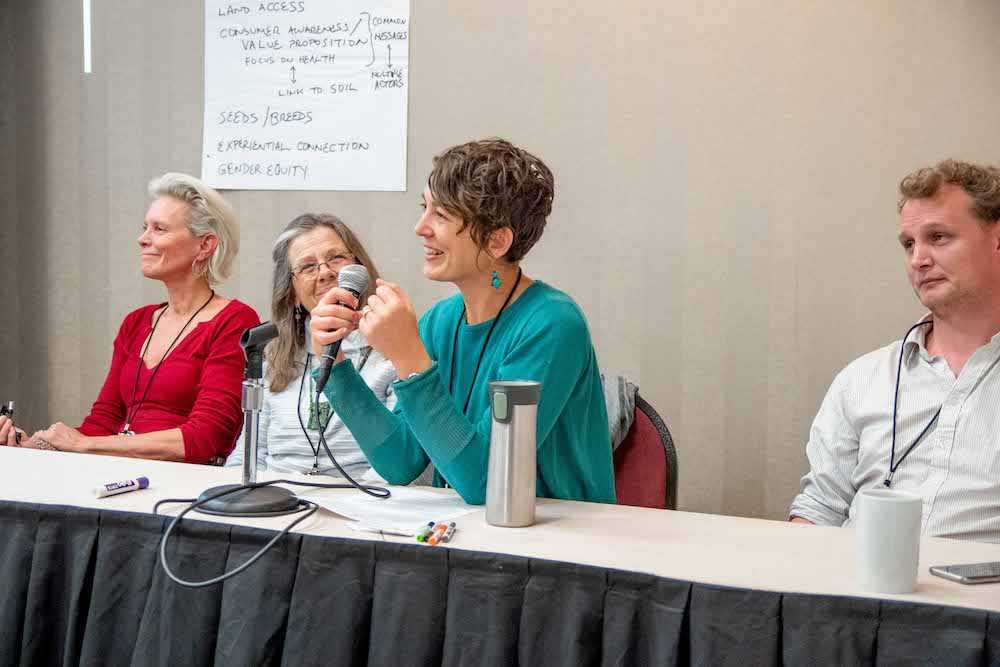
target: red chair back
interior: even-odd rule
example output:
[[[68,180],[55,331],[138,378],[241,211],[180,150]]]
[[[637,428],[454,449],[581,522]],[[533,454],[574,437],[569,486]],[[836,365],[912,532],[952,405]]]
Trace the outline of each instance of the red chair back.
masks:
[[[676,453],[672,439],[663,421],[651,406],[637,395],[634,421],[625,438],[614,453],[615,483],[617,504],[665,509],[676,509],[677,468]]]

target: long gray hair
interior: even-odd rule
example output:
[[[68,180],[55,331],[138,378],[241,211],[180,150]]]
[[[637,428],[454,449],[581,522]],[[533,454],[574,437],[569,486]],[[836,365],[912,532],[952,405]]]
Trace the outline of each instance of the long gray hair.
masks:
[[[349,253],[366,268],[371,278],[368,291],[362,295],[360,301],[364,302],[373,291],[379,274],[373,262],[358,238],[346,224],[334,215],[305,213],[292,220],[275,241],[272,252],[273,267],[272,320],[278,330],[278,337],[269,344],[265,352],[268,363],[267,375],[271,392],[277,393],[284,390],[301,371],[301,364],[304,359],[303,351],[307,348],[308,333],[305,329],[305,312],[301,308],[296,318],[296,298],[293,283],[292,267],[288,255],[290,245],[295,239],[317,228],[325,227],[336,233],[344,243]]]

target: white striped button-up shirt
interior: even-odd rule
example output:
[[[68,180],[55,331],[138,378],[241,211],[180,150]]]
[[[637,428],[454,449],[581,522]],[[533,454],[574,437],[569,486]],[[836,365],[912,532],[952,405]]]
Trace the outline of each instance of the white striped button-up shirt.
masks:
[[[974,352],[956,378],[943,357],[929,355],[924,342],[929,325],[915,330],[904,345],[899,341],[857,359],[839,373],[832,384],[813,423],[806,450],[811,470],[802,478],[801,491],[791,505],[790,514],[824,525],[849,525],[855,517],[857,491],[882,486],[889,469],[895,377],[902,344],[903,356],[898,405],[896,455],[897,462],[940,407],[939,419],[896,470],[891,488],[913,492],[923,499],[922,530],[923,535],[1000,542],[1000,333]]]

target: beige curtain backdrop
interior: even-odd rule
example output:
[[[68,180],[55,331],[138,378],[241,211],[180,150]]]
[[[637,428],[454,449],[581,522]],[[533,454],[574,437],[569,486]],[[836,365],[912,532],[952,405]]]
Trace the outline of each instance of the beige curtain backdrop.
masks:
[[[545,236],[526,261],[526,272],[570,291],[585,310],[603,367],[629,373],[667,421],[679,447],[681,509],[782,518],[806,467],[804,445],[812,417],[834,373],[854,357],[898,337],[922,312],[906,283],[895,231],[896,184],[906,171],[945,157],[1000,162],[1000,4],[994,0],[639,2],[476,2],[413,0],[407,193],[227,192],[242,221],[242,247],[235,275],[223,291],[248,302],[267,318],[271,242],[284,223],[303,211],[336,212],[359,232],[385,276],[404,284],[422,310],[451,290],[420,278],[420,246],[412,230],[431,157],[445,146],[487,135],[502,135],[545,157],[557,176],[557,202]],[[204,5],[197,1],[93,0],[94,74],[82,74],[81,2],[65,0],[9,0],[0,7],[0,305],[0,400],[17,399],[27,425],[80,421],[104,378],[117,325],[128,310],[163,298],[162,288],[139,275],[135,241],[146,205],[145,182],[168,169],[200,173]]]

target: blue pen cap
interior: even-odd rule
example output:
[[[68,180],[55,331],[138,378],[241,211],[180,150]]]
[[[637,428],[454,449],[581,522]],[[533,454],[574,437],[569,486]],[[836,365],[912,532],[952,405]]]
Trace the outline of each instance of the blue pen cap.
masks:
[[[135,479],[138,483],[140,489],[144,489],[148,488],[149,484],[149,478],[142,476]]]

